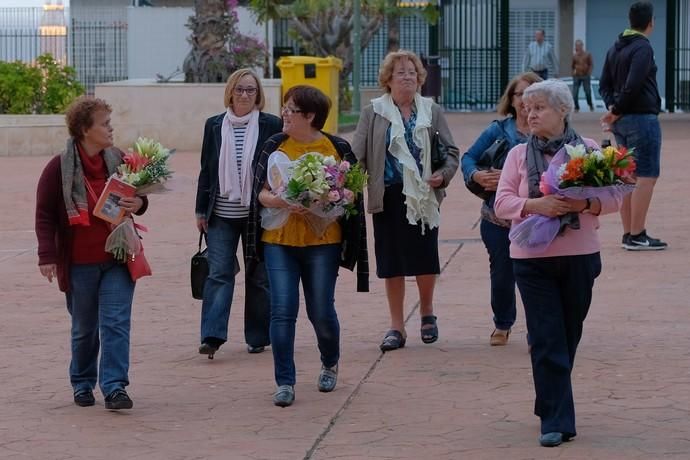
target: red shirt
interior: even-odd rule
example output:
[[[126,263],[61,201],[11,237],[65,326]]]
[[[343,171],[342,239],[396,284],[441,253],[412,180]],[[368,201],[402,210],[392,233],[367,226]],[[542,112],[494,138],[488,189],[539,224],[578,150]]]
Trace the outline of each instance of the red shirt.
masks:
[[[111,225],[107,222],[92,215],[97,200],[104,188],[107,178],[107,169],[101,153],[92,157],[85,154],[82,149],[78,148],[79,153],[86,180],[93,190],[95,197],[90,193],[87,185],[87,197],[90,226],[77,225],[73,226],[73,241],[71,257],[73,264],[92,264],[109,262],[113,260],[113,256],[105,251],[106,240],[111,231]]]

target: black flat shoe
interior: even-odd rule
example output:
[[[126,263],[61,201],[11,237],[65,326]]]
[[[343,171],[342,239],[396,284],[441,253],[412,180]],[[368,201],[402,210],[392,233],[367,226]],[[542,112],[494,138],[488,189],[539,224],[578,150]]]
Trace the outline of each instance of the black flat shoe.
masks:
[[[256,354],[261,353],[265,351],[265,346],[259,346],[247,345],[247,352],[251,354]]]
[[[385,352],[405,347],[406,339],[400,331],[394,330],[389,330],[386,334],[380,346],[381,351]]]
[[[436,342],[438,339],[439,333],[437,323],[437,317],[433,315],[426,316],[421,316],[421,338],[424,343],[429,344]],[[424,327],[430,325],[433,327]]]
[[[112,410],[131,409],[133,406],[133,402],[130,398],[127,393],[124,389],[119,389],[114,391],[105,398],[105,408],[108,410]]]
[[[77,406],[84,407],[95,406],[95,398],[93,394],[92,390],[88,389],[89,390],[80,390],[74,394],[74,402]]]

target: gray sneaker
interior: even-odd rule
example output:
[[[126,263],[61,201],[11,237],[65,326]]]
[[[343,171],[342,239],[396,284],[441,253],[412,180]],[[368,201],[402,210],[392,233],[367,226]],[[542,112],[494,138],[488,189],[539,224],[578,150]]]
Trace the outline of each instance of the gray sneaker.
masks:
[[[334,390],[337,382],[338,366],[337,363],[334,367],[328,368],[322,365],[322,367],[318,379],[318,384],[317,384],[319,392],[330,392]]]
[[[285,407],[290,406],[294,402],[295,396],[294,387],[290,385],[280,385],[277,389],[273,396],[273,401],[274,405],[281,407]]]

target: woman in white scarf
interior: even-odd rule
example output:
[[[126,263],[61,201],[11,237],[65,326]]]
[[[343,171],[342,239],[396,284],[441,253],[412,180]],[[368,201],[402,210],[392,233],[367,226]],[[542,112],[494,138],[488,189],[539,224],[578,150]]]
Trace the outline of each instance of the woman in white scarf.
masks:
[[[440,271],[438,252],[438,227],[440,223],[440,204],[445,194],[445,189],[458,168],[458,152],[440,108],[431,99],[422,97],[418,92],[426,77],[426,73],[418,57],[410,51],[397,51],[388,54],[382,63],[379,73],[379,82],[386,93],[363,110],[352,144],[354,153],[366,167],[369,174],[368,195],[368,209],[373,215],[377,276],[384,278],[392,324],[380,347],[384,352],[404,347],[406,339],[404,316],[405,276],[415,276],[420,296],[421,338],[424,343],[434,343],[438,338],[437,320],[433,308],[433,294],[436,278]],[[448,155],[444,165],[432,169],[431,154],[432,137],[437,134]]]
[[[251,69],[240,69],[229,77],[225,91],[225,112],[209,118],[206,123],[201,155],[201,163],[195,209],[198,231],[207,234],[209,274],[204,286],[201,320],[201,342],[199,353],[208,355],[210,359],[221,345],[226,342],[231,301],[234,295],[236,255],[240,239],[245,253],[247,219],[250,204],[253,173],[252,163],[265,141],[274,134],[281,132],[282,122],[278,117],[261,112],[264,106],[264,94],[259,79]],[[269,342],[270,306],[267,280],[263,264],[245,268],[245,340],[250,353],[260,353]]]

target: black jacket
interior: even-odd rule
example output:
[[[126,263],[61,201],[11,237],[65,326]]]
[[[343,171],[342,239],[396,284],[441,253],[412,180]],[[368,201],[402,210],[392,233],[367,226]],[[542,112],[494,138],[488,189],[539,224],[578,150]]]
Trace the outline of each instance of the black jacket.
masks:
[[[198,217],[204,216],[208,221],[213,210],[219,184],[218,167],[221,144],[221,129],[225,112],[208,118],[205,125],[201,156],[201,169],[199,174],[196,198],[195,213]],[[252,161],[254,164],[265,141],[274,134],[281,132],[282,128],[282,120],[273,115],[261,112],[258,121],[259,127],[258,140]]]
[[[621,34],[616,42],[608,51],[600,80],[600,93],[606,104],[615,115],[636,114],[658,114],[661,109],[661,101],[656,80],[657,67],[655,63],[653,50],[649,41],[644,35],[637,34],[625,36]]]
[[[340,266],[353,271],[356,264],[357,284],[357,292],[369,292],[369,275],[366,225],[363,198],[360,196],[356,203],[358,213],[348,218],[341,218],[340,222],[342,234]],[[268,157],[275,151],[288,136],[281,133],[273,136],[264,144],[262,151],[258,157],[254,166],[254,178],[252,190],[252,199],[247,226],[247,241],[245,257],[248,266],[263,259],[263,244],[261,240],[262,229],[260,211],[262,206],[258,198],[259,193],[263,189],[267,176]],[[333,144],[340,157],[354,165],[357,161],[348,142],[338,137],[323,133]]]

